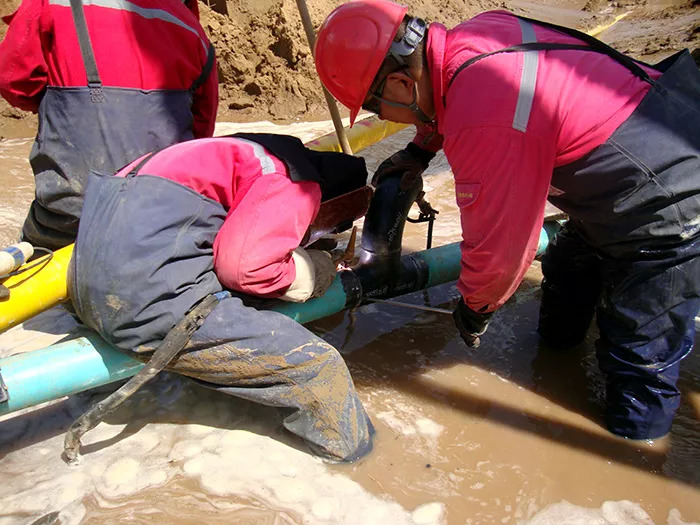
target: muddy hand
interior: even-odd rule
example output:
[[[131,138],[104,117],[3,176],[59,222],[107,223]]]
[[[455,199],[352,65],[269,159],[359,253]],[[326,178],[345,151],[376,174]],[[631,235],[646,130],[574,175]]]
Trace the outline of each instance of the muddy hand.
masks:
[[[435,215],[439,214],[439,211],[433,208],[429,202],[425,200],[425,192],[421,191],[418,195],[416,199],[416,203],[419,208],[421,216],[430,217],[435,217]]]
[[[479,348],[480,344],[480,338],[478,335],[470,334],[461,334],[464,341],[466,345],[470,348]]]
[[[492,313],[481,313],[472,311],[465,303],[461,297],[453,313],[453,318],[461,336],[467,346],[471,348],[478,348],[480,345],[480,336],[486,332],[490,318],[492,317]]]
[[[401,189],[405,191],[411,187],[427,168],[431,160],[435,157],[435,153],[423,149],[413,143],[409,143],[404,149],[397,152],[380,164],[373,176],[371,181],[372,185],[376,187],[382,178],[398,174],[401,174]]]

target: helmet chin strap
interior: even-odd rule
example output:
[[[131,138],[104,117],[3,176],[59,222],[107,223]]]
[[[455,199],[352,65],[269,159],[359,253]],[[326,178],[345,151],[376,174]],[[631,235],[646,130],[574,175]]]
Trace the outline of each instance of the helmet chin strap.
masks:
[[[417,104],[417,88],[414,82],[413,91],[413,101],[407,106],[420,121],[425,124],[435,124],[434,116],[433,118],[428,117]]]
[[[428,117],[418,105],[417,102],[417,91],[416,82],[414,79],[413,92],[413,101],[409,104],[405,104],[392,101],[378,97],[381,101],[383,103],[390,106],[400,108],[408,108],[422,123],[429,124],[435,124],[434,116],[433,118]],[[411,79],[412,77],[408,71],[405,72]]]

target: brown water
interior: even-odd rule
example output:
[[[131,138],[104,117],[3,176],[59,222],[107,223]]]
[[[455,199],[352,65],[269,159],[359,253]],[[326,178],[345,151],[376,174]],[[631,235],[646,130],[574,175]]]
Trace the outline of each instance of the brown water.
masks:
[[[27,160],[33,139],[25,138],[18,138],[14,139],[0,139],[0,246],[5,246],[14,242],[18,239],[19,233],[33,195],[34,187],[34,182],[31,170]]]
[[[304,523],[395,524],[573,523],[628,524],[638,523],[677,524],[700,520],[700,356],[688,357],[679,383],[685,395],[670,436],[656,442],[634,442],[610,436],[601,426],[602,382],[594,358],[595,329],[580,348],[561,354],[541,348],[535,332],[539,293],[539,265],[535,263],[517,294],[495,317],[479,350],[466,349],[448,315],[375,304],[313,322],[308,326],[344,353],[362,399],[378,431],[372,455],[353,465],[328,465],[307,454],[303,444],[282,431],[276,411],[208,391],[175,376],[162,375],[85,437],[81,465],[69,468],[61,461],[62,437],[70,423],[98,397],[82,394],[29,413],[0,420],[0,524],[28,523],[57,510],[63,523],[211,523],[300,524]],[[17,226],[32,195],[31,176],[25,161],[30,141],[0,142],[0,171],[3,175],[3,232]],[[71,320],[58,308],[0,336],[0,356],[41,347],[71,330]],[[456,241],[460,233],[448,164],[441,157],[425,176],[428,200],[441,211],[433,245]],[[450,308],[459,292],[450,284],[402,297],[404,301]],[[369,170],[411,138],[408,130],[365,151]],[[406,224],[406,249],[424,248],[425,225]]]

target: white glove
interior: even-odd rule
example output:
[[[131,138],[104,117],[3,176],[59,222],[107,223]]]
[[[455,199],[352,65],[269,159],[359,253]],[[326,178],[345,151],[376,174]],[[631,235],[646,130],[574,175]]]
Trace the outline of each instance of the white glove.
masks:
[[[312,249],[306,250],[300,247],[292,252],[296,273],[295,279],[280,299],[291,302],[303,302],[311,298],[323,295],[333,282],[336,272],[336,266],[328,252]]]

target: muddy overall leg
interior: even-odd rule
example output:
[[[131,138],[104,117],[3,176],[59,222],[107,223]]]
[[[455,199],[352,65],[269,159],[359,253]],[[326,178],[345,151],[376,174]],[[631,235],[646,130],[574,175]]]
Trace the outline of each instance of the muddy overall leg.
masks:
[[[114,411],[125,401],[156,375],[183,349],[193,333],[201,325],[208,314],[213,310],[220,299],[229,296],[228,292],[220,292],[204,299],[187,314],[167,335],[163,341],[153,353],[145,367],[141,370],[124,385],[105,399],[93,406],[72,424],[65,437],[64,444],[64,451],[69,464],[77,460],[81,444],[80,441],[82,436],[102,421],[104,417]]]
[[[371,451],[372,425],[358,397],[347,367],[339,353],[330,345],[287,317],[277,313],[245,307],[239,298],[232,297],[221,302],[191,339],[184,352],[173,361],[167,369],[196,379],[204,385],[222,392],[266,405],[280,408],[284,415],[283,424],[287,430],[303,438],[316,453],[339,460],[353,461]]]
[[[694,319],[700,305],[700,258],[696,256],[677,264],[650,262],[625,263],[615,270],[603,293],[603,301],[597,313],[597,320],[601,336],[597,344],[597,354],[600,368],[606,375],[606,423],[610,432],[634,439],[651,439],[663,436],[669,431],[673,417],[680,403],[680,393],[676,386],[681,361],[692,349],[694,337]]]
[[[592,250],[567,223],[551,243],[542,259],[542,270],[544,278],[542,284],[543,295],[541,304],[538,331],[540,335],[548,344],[557,349],[564,349],[575,346],[583,340],[590,325],[601,290],[600,259]]]

